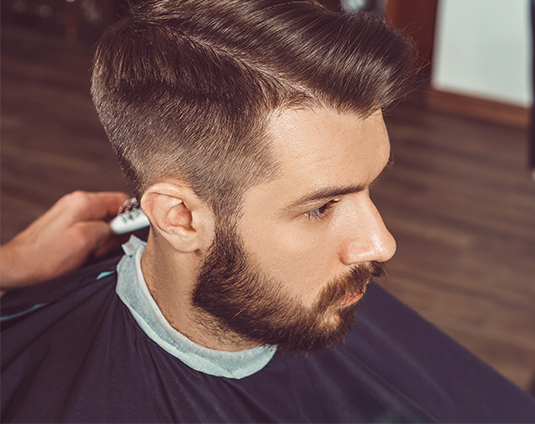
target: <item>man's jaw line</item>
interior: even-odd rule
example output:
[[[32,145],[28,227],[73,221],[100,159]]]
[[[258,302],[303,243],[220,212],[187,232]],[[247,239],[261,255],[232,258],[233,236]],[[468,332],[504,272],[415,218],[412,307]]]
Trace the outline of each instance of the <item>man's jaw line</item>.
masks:
[[[373,282],[374,277],[381,277],[384,273],[383,264],[376,263],[372,264],[363,264],[355,267],[354,273],[362,272],[363,267],[371,276],[364,282],[359,282],[359,286],[356,289],[346,290],[335,299],[331,299],[327,306],[321,302],[327,288],[326,286],[320,293],[317,300],[313,305],[308,307],[304,306],[301,299],[294,298],[293,301],[311,314],[317,314],[319,326],[327,329],[331,329],[340,324],[342,319],[340,314],[349,310],[352,310],[354,314],[361,301],[365,296],[368,285]],[[196,311],[197,322],[214,337],[216,337],[220,346],[215,350],[221,350],[221,345],[225,346],[224,350],[231,351],[240,351],[266,345],[259,342],[244,335],[238,333],[229,328],[215,317],[200,308],[195,307]],[[350,273],[339,278],[338,280],[351,278]],[[345,340],[345,336],[339,340],[342,342]]]

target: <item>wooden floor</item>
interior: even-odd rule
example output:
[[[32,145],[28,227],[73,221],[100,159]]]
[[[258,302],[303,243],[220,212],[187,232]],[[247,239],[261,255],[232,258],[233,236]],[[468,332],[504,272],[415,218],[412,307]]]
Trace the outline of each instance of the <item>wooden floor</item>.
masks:
[[[535,184],[526,168],[527,136],[525,131],[444,115],[413,104],[402,104],[386,117],[396,161],[396,167],[373,192],[373,196],[388,226],[398,241],[398,253],[389,265],[389,276],[383,284],[387,289],[525,390],[535,376]],[[127,190],[88,95],[91,46],[69,43],[57,38],[4,26],[2,30],[2,72],[1,239],[4,243],[47,209],[62,195],[76,189],[95,190]]]

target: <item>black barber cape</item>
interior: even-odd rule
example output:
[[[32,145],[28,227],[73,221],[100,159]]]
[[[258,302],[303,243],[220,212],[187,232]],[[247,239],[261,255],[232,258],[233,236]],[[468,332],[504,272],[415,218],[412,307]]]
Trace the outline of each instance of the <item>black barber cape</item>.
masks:
[[[115,292],[117,258],[80,270],[75,273],[44,284],[7,293],[2,299],[1,382],[1,422],[364,422],[535,422],[535,401],[379,287],[371,286],[357,316],[358,320],[346,342],[331,350],[303,355],[296,355],[277,352],[265,368],[253,375],[239,380],[207,375],[190,368],[147,337]],[[106,271],[112,272],[108,276],[98,279]]]

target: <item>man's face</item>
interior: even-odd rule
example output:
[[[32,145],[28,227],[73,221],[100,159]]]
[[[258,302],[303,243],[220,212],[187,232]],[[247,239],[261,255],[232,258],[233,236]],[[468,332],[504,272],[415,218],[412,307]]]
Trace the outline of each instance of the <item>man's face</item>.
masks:
[[[379,263],[390,259],[395,250],[395,243],[369,196],[369,188],[387,165],[390,154],[389,141],[381,114],[377,113],[364,120],[352,114],[339,114],[331,110],[318,108],[303,110],[284,110],[272,119],[270,130],[275,155],[280,164],[280,174],[276,179],[252,188],[243,198],[242,216],[235,228],[221,228],[202,268],[194,297],[194,304],[217,320],[203,323],[226,337],[231,334],[248,341],[295,350],[310,350],[332,346],[343,337],[351,325],[356,304],[363,295],[368,279],[381,273]]]

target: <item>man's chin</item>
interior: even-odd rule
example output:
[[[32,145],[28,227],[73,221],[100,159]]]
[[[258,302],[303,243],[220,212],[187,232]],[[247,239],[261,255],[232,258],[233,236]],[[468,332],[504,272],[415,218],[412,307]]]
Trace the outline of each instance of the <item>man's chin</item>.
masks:
[[[285,351],[304,353],[323,350],[332,348],[341,343],[345,340],[355,321],[355,313],[359,302],[354,302],[341,308],[339,307],[316,317],[315,323],[307,328],[302,327],[297,337],[295,330],[289,332],[293,336],[284,337],[276,344],[278,349]]]

